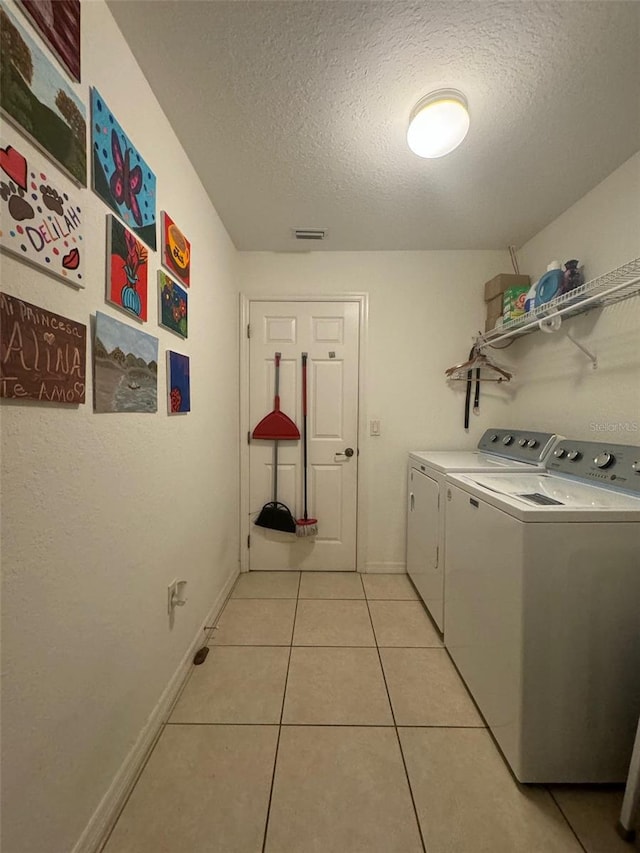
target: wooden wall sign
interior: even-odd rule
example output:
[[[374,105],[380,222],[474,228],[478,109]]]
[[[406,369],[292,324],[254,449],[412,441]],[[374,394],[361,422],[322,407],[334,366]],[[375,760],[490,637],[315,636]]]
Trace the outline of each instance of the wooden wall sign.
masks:
[[[86,326],[4,293],[0,293],[0,397],[58,403],[77,404],[85,402],[86,369]]]

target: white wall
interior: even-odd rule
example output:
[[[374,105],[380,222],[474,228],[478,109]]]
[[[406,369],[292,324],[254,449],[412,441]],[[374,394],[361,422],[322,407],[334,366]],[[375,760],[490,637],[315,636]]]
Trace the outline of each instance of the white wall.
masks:
[[[77,88],[87,105],[89,85],[96,86],[158,177],[158,211],[165,208],[191,239],[193,254],[189,339],[185,342],[157,326],[155,284],[160,253],[150,252],[150,317],[143,330],[160,337],[158,414],[93,414],[90,376],[86,406],[72,407],[2,403],[2,566],[3,570],[2,775],[4,794],[2,849],[9,853],[69,853],[81,835],[221,591],[238,567],[238,386],[237,293],[233,277],[235,251],[199,181],[103,2],[83,3],[83,84]],[[2,290],[89,325],[97,309],[129,322],[104,301],[106,205],[89,189],[81,191],[85,213],[89,262],[86,290],[75,290],[8,257],[2,256]],[[188,353],[192,360],[192,413],[178,418],[166,416],[165,349]],[[166,610],[166,586],[175,575],[188,579],[189,600],[170,627]]]
[[[640,445],[640,296],[566,320],[558,333],[551,335],[538,332],[518,340],[498,356],[512,366],[516,376],[510,386],[514,400],[509,409],[509,420],[515,427],[532,425],[581,439],[607,440]],[[639,152],[524,245],[518,252],[520,268],[535,281],[545,270],[549,261],[579,258],[584,265],[587,280],[601,275],[640,256],[640,156]],[[598,368],[593,370],[590,361],[564,336],[567,330],[598,357]]]
[[[499,251],[435,252],[384,252],[238,253],[238,282],[241,291],[249,296],[300,294],[323,294],[365,292],[369,294],[368,349],[366,355],[366,385],[363,396],[364,420],[381,419],[381,437],[367,437],[359,455],[367,480],[368,541],[365,562],[370,570],[403,568],[405,563],[405,510],[406,456],[409,449],[475,446],[482,431],[491,425],[485,417],[474,418],[468,435],[463,428],[464,382],[448,387],[443,373],[447,367],[465,360],[471,346],[473,332],[484,326],[483,283],[497,273],[511,269],[508,253]]]

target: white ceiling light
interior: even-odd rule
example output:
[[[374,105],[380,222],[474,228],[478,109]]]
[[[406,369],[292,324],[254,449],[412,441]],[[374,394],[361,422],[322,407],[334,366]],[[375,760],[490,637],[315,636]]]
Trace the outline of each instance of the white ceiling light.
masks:
[[[413,152],[422,158],[437,158],[448,154],[461,144],[467,134],[470,122],[467,101],[463,94],[455,90],[444,89],[433,92],[421,99],[412,111],[407,136],[408,145]]]

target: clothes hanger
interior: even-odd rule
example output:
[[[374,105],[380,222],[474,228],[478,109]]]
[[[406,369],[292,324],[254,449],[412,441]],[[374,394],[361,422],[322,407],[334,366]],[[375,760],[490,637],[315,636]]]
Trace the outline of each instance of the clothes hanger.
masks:
[[[512,377],[511,373],[492,363],[486,355],[476,349],[475,344],[471,350],[467,361],[449,368],[444,372],[448,379],[455,380],[465,380],[467,384],[465,402],[464,428],[468,431],[470,418],[471,396],[473,377],[475,370],[475,388],[473,408],[474,414],[479,414],[480,390],[481,381],[509,382]],[[494,375],[487,376],[486,372],[493,372]],[[482,370],[486,371],[483,378]]]
[[[512,374],[496,365],[485,355],[474,351],[468,360],[460,364],[452,366],[445,371],[445,375],[450,379],[455,380],[466,380],[470,377],[467,374],[468,371],[476,370],[476,379],[480,379],[478,371],[484,370],[499,374],[498,376],[493,375],[481,377],[485,381],[508,381],[512,378]]]

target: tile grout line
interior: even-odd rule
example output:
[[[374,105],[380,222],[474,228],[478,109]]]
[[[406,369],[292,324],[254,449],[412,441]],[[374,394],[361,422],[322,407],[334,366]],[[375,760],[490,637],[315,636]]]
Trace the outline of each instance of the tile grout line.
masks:
[[[543,785],[545,789],[571,831],[584,853],[588,853],[587,849],[581,840],[566,814],[550,789],[548,785]]]
[[[391,712],[394,728],[409,791],[423,852],[426,853],[426,846],[419,818],[409,775],[396,721],[395,713],[388,685],[375,629],[369,605],[369,599],[366,598],[367,609],[376,645],[375,646]]]
[[[262,853],[265,853],[266,849],[270,816],[276,773],[284,710],[286,698],[288,679],[293,648],[293,641],[295,629],[299,596],[302,574],[300,570],[299,575],[297,594],[295,601],[294,617],[292,625],[288,659],[284,685],[279,725],[274,758],[273,770],[266,816],[262,848]]]
[[[395,728],[397,723],[323,723],[317,722],[309,723],[293,722],[289,723],[247,722],[228,721],[224,722],[219,721],[213,722],[188,722],[176,721],[166,723],[165,726],[251,726],[273,727],[280,725],[284,727],[294,727],[298,728],[307,727],[313,728],[320,727],[329,727],[342,728],[346,727],[373,728]],[[414,724],[401,725],[402,728],[421,729],[441,729],[486,730],[486,726],[456,725]],[[335,647],[339,648],[351,648],[349,647]]]
[[[208,648],[227,648],[231,647],[240,648],[286,648],[290,645],[286,643],[218,643]],[[375,648],[376,644],[368,645],[351,645],[337,644],[329,645],[325,643],[321,644],[297,644],[293,643],[294,647],[299,648]],[[445,650],[442,644],[431,646],[381,646],[378,648],[389,649],[418,650],[418,649],[439,650]],[[304,598],[300,601],[306,601]]]

